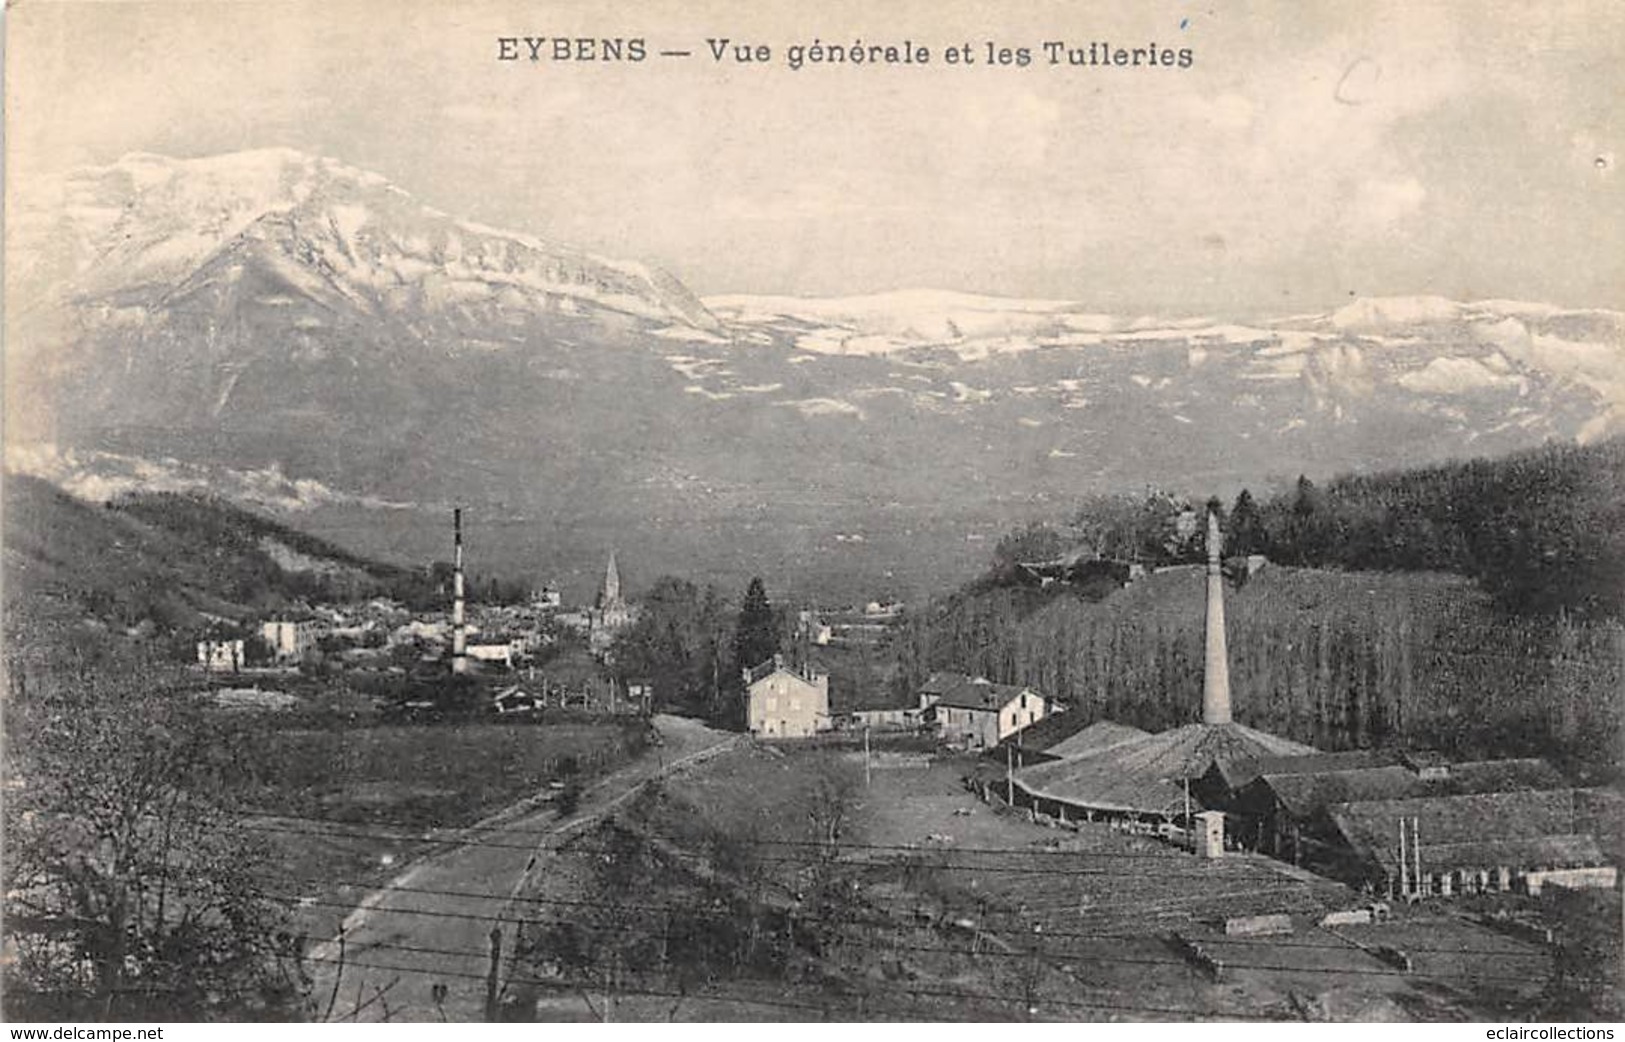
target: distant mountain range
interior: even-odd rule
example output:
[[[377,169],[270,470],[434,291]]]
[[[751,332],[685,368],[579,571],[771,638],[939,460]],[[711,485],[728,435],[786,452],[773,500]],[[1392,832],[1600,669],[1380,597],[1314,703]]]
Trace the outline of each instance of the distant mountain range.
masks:
[[[181,481],[306,514],[300,524],[371,553],[418,559],[441,550],[440,511],[464,502],[492,566],[586,584],[612,544],[638,580],[671,570],[732,583],[757,570],[809,592],[863,596],[951,585],[986,561],[986,541],[1015,519],[1055,513],[1083,492],[1155,484],[1199,494],[1294,477],[1505,452],[1551,440],[1594,440],[1625,429],[1625,313],[1503,301],[1456,302],[1432,297],[1360,299],[1329,313],[1260,319],[1100,315],[1081,302],[1017,300],[920,289],[837,300],[727,296],[699,299],[668,274],[433,211],[377,175],[289,150],[268,150],[187,161],[139,154],[20,193],[10,217],[8,465],[84,491]]]

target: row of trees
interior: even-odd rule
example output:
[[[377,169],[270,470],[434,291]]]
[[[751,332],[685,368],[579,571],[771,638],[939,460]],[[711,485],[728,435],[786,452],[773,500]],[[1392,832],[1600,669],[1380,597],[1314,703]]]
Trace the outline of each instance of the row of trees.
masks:
[[[1506,614],[1467,580],[1443,576],[1356,574],[1275,568],[1264,570],[1228,596],[1227,613],[1232,683],[1238,720],[1327,750],[1395,744],[1439,748],[1466,755],[1552,755],[1601,770],[1615,764],[1622,728],[1619,692],[1625,685],[1625,624],[1566,615],[1548,619]],[[901,683],[916,687],[932,669],[954,668],[1036,688],[1070,702],[1089,719],[1107,718],[1154,730],[1194,721],[1200,703],[1203,665],[1203,601],[1199,574],[1173,572],[1149,577],[1100,602],[1015,588],[982,589],[957,595],[908,620],[897,636]]]
[[[676,576],[658,578],[643,599],[637,621],[617,639],[612,656],[616,671],[624,681],[652,683],[656,703],[733,727],[742,726],[742,672],[769,660],[785,645],[786,618],[770,602],[761,578],[752,578],[736,611],[713,586],[700,587]]]
[[[1161,490],[1149,489],[1144,495],[1104,494],[1087,497],[1060,528],[1038,522],[1004,536],[995,547],[988,577],[996,586],[1018,578],[1018,565],[1070,557],[1161,565],[1202,559],[1206,552],[1206,527],[1202,517],[1203,505]],[[1215,499],[1205,506],[1223,511]]]
[[[1292,563],[1343,568],[1446,571],[1473,577],[1507,610],[1530,615],[1575,614],[1592,618],[1625,618],[1625,438],[1590,446],[1556,445],[1495,460],[1474,460],[1382,474],[1340,477],[1319,490],[1306,479],[1261,506],[1255,539],[1270,556]]]

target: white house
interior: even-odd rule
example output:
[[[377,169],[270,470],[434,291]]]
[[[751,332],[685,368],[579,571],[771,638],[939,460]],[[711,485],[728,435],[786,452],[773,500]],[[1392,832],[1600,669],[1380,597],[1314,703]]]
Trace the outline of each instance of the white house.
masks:
[[[468,657],[485,663],[498,663],[512,669],[516,658],[522,658],[526,653],[526,643],[523,638],[513,637],[504,641],[488,640],[469,644],[466,649]]]
[[[261,635],[278,661],[298,661],[315,648],[319,634],[317,624],[311,620],[267,620],[261,624]]]
[[[244,666],[244,641],[240,639],[206,639],[197,642],[197,657],[199,665],[205,670],[211,672],[237,672]]]
[[[785,666],[782,656],[776,655],[773,660],[745,672],[747,729],[753,734],[763,737],[807,737],[832,727],[829,708],[829,677],[822,673],[793,671]]]
[[[953,686],[935,701],[934,711],[940,734],[944,740],[978,748],[991,748],[1010,735],[1042,719],[1046,715],[1047,699],[1026,687],[996,684],[981,677]]]
[[[445,621],[413,619],[395,629],[391,635],[391,642],[398,644],[403,644],[418,641],[433,643],[443,643],[448,639],[449,626]]]

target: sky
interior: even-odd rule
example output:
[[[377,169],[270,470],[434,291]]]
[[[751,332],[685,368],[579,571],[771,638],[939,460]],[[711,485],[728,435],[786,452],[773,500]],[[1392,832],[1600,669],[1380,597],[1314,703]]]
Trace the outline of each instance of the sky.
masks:
[[[330,156],[379,173],[428,204],[462,217],[664,267],[697,292],[843,295],[917,286],[1080,301],[1102,310],[1287,315],[1335,306],[1358,296],[1433,293],[1458,299],[1515,298],[1573,306],[1625,307],[1625,184],[1617,170],[1625,132],[1625,6],[1611,0],[1528,3],[913,3],[687,3],[163,2],[21,0],[6,13],[7,177],[11,186],[140,150],[184,157],[276,145]],[[643,37],[649,50],[691,49],[693,56],[629,62],[498,61],[499,37]],[[787,66],[786,48],[815,41],[929,46],[928,65]],[[1191,49],[1190,68],[1050,66],[1042,42]],[[706,38],[771,46],[768,63],[714,62]],[[986,42],[1033,53],[1027,66],[989,66]],[[946,65],[944,48],[970,43],[976,64]]]

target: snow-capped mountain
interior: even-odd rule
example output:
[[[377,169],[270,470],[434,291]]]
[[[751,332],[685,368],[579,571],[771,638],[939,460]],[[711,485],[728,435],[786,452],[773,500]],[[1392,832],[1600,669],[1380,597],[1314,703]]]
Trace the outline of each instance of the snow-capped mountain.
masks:
[[[185,161],[136,152],[108,167],[79,169],[61,180],[33,185],[12,219],[22,282],[54,281],[82,301],[100,300],[112,307],[170,306],[180,297],[238,279],[257,261],[288,281],[287,288],[331,305],[343,302],[372,311],[418,309],[428,313],[521,310],[578,314],[595,309],[707,327],[715,322],[676,279],[640,263],[606,259],[529,235],[459,220],[421,204],[379,175],[288,149],[268,149]]]
[[[1343,422],[1361,402],[1454,420],[1465,441],[1515,425],[1545,437],[1598,438],[1625,428],[1625,313],[1601,309],[1573,310],[1516,301],[1457,302],[1430,296],[1361,299],[1331,312],[1240,323],[1205,317],[1106,316],[1075,302],[1015,299],[915,290],[836,299],[716,295],[704,302],[738,340],[785,344],[808,355],[883,358],[906,364],[994,369],[1020,355],[1088,361],[1091,372],[1064,375],[1046,386],[1006,388],[1009,393],[1056,397],[1073,407],[1086,407],[1075,397],[1085,383],[1110,388],[1114,369],[1119,383],[1165,392],[1165,398],[1212,390],[1231,380],[1301,393],[1310,413],[1287,418],[1292,430],[1309,425],[1317,412]],[[951,400],[989,402],[997,391],[970,392],[965,382],[950,382]],[[1184,365],[1152,375],[1168,351],[1184,352]],[[1227,403],[1248,409],[1257,395],[1243,390]],[[1584,402],[1578,414],[1569,415],[1566,405]],[[1046,368],[1048,363],[1027,359],[1024,366]]]
[[[601,324],[616,328],[677,323],[705,329],[716,323],[677,280],[641,264],[605,259],[530,236],[461,221],[423,205],[376,174],[290,150],[271,149],[188,161],[135,153],[108,167],[80,169],[57,181],[28,185],[10,212],[14,265],[7,288],[24,313],[11,330],[14,356],[29,360],[29,373],[52,383],[106,363],[103,353],[135,350],[174,377],[192,377],[218,410],[250,363],[341,353],[362,357],[382,339],[395,357],[406,342],[437,355],[499,349],[550,325]]]
[[[726,296],[700,300],[663,272],[440,214],[373,173],[283,149],[191,160],[135,155],[14,196],[9,212],[7,464],[71,484],[75,466],[100,481],[223,474],[222,483],[321,511],[365,509],[365,503],[474,504],[524,522],[512,555],[543,553],[543,532],[590,532],[601,544],[646,545],[671,569],[798,568],[818,574],[941,573],[945,561],[979,564],[987,539],[1011,519],[1056,513],[1083,491],[1157,484],[1202,494],[1294,476],[1508,451],[1552,439],[1599,438],[1625,429],[1625,314],[1504,301],[1457,302],[1429,297],[1360,299],[1332,312],[1264,319],[1106,315],[1084,302],[1012,299],[920,289],[841,299]],[[378,542],[351,518],[343,524],[371,552],[421,551]]]
[[[947,352],[967,363],[1027,351],[1165,342],[1180,343],[1196,351],[1243,349],[1261,377],[1284,371],[1281,364],[1262,360],[1304,355],[1339,347],[1396,354],[1422,346],[1432,356],[1420,374],[1401,366],[1394,376],[1399,385],[1448,395],[1513,385],[1521,378],[1516,371],[1578,380],[1615,405],[1625,404],[1625,314],[1601,309],[1573,310],[1513,301],[1458,302],[1428,296],[1361,299],[1327,314],[1301,315],[1242,324],[1207,318],[1122,317],[1096,313],[1075,302],[1001,298],[922,289],[836,299],[728,295],[706,298],[704,304],[739,336],[761,340],[781,339],[808,353],[906,358],[933,351]]]

